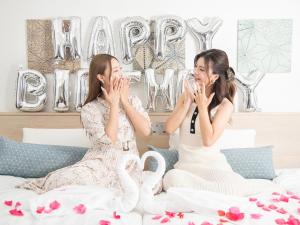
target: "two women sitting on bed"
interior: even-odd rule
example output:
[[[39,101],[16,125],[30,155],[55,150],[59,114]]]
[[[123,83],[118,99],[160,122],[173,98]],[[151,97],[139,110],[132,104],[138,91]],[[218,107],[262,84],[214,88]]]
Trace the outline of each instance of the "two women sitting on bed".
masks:
[[[252,186],[242,177],[232,171],[223,154],[219,152],[218,140],[231,117],[233,110],[233,99],[236,91],[234,83],[234,71],[229,65],[228,58],[225,52],[217,49],[211,49],[197,55],[194,60],[195,69],[194,74],[195,84],[193,88],[186,82],[184,91],[166,124],[166,132],[171,133],[180,128],[179,160],[176,164],[174,169],[166,173],[163,180],[163,186],[165,190],[171,187],[187,187],[235,195],[246,195],[258,189]],[[43,193],[58,187],[75,184],[94,184],[104,187],[122,188],[116,170],[116,164],[123,154],[138,154],[135,136],[135,131],[145,136],[150,135],[150,119],[138,97],[129,95],[129,84],[127,79],[123,78],[120,65],[116,57],[104,54],[94,56],[89,69],[89,92],[81,113],[81,119],[84,127],[91,140],[92,146],[82,160],[73,165],[51,172],[45,177],[32,180],[21,185],[19,187],[33,190],[39,193]],[[136,165],[133,163],[128,166],[127,170],[138,184],[141,180],[141,174]]]

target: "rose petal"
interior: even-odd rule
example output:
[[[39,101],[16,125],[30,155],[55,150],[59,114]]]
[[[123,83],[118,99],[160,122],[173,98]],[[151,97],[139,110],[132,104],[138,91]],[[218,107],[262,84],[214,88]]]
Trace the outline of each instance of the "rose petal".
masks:
[[[218,220],[222,223],[230,222],[228,220],[220,218],[222,219]]]
[[[154,220],[157,220],[163,217],[161,215],[157,215],[151,218]]]
[[[182,212],[180,212],[176,215],[181,219],[183,219],[184,215]]]
[[[289,202],[289,198],[287,196],[281,195],[279,199],[281,201],[285,202]]]
[[[282,214],[286,214],[287,212],[285,209],[281,208],[276,210],[277,212]]]
[[[265,211],[270,211],[272,210],[266,207],[263,207],[261,208]]]
[[[45,209],[44,212],[44,213],[48,214],[52,212],[53,211],[50,207],[49,209]]]
[[[195,223],[193,222],[189,222],[188,225],[195,225]]]
[[[232,214],[234,213],[227,212],[226,214],[226,218],[230,219],[228,220],[237,221],[238,219],[238,215],[236,214]]]
[[[112,223],[110,221],[104,220],[100,220],[99,223],[99,225],[109,225]]]
[[[226,212],[225,214],[225,211],[221,210],[218,210],[217,212],[219,216],[225,216]]]
[[[290,191],[285,192],[289,195],[294,195],[294,193]]]
[[[300,214],[300,208],[297,209],[298,214]]]
[[[45,209],[45,207],[37,207],[36,213],[39,214],[43,213]]]
[[[13,209],[9,211],[10,214],[14,216],[23,216],[24,215],[22,211],[17,209]]]
[[[16,208],[22,205],[21,204],[20,202],[16,202],[15,207]]]
[[[171,218],[175,217],[176,213],[172,212],[170,212],[166,211],[165,214]]]
[[[115,219],[120,219],[121,217],[119,214],[118,216],[115,210],[113,213],[114,220]]]
[[[272,202],[280,202],[280,200],[276,198],[271,199]]]
[[[259,219],[263,216],[260,214],[250,214],[250,217],[253,219]]]
[[[214,225],[210,223],[205,221],[206,222],[201,223],[201,225]]]
[[[300,200],[300,197],[296,195],[292,195],[290,198],[298,200]]]
[[[250,197],[249,200],[251,202],[257,201],[257,198],[254,198]]]
[[[60,208],[60,203],[55,200],[56,201],[51,202],[49,206],[52,210],[56,210],[56,209]]]
[[[285,224],[285,220],[283,219],[277,219],[275,220],[276,224],[280,224],[279,225]]]
[[[281,195],[277,192],[273,192],[272,195]]]
[[[268,207],[269,209],[276,210],[278,207],[272,204],[271,203]]]
[[[263,205],[262,203],[258,201],[259,202],[256,202],[257,207],[264,207],[264,203]]]
[[[78,214],[84,214],[86,212],[86,208],[84,204],[80,204],[76,206],[73,208],[73,211]]]
[[[170,222],[170,219],[168,217],[164,217],[166,218],[162,219],[160,223],[165,223]]]
[[[237,207],[231,207],[230,209],[229,207],[229,212],[230,212],[234,214],[239,214],[240,213],[240,209]]]
[[[4,201],[4,204],[7,206],[12,206],[13,201],[11,200],[9,201]]]

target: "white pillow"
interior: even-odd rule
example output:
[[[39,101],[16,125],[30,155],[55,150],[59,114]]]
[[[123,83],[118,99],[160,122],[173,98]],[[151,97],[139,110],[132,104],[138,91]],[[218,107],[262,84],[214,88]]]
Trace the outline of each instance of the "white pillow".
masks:
[[[80,128],[81,129],[49,129],[27,128],[23,128],[23,140],[21,140],[25,143],[43,144],[52,145],[63,145],[68,146],[85,147],[89,148],[91,145],[89,139],[86,134],[84,129]]]
[[[223,133],[218,142],[221,150],[222,149],[237,148],[242,148],[255,147],[255,141],[256,131],[253,129],[225,129]],[[177,129],[174,133],[170,135],[169,142],[170,149],[177,149],[177,148],[179,144],[179,129]]]

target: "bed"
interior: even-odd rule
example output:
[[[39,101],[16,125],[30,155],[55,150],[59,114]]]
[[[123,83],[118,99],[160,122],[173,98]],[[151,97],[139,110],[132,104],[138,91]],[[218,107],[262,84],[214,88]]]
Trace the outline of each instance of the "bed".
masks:
[[[234,113],[229,129],[256,129],[256,146],[274,145],[273,158],[277,176],[273,181],[265,180],[256,180],[252,182],[271,182],[279,184],[286,189],[282,193],[275,192],[263,193],[245,198],[238,199],[212,193],[190,190],[173,190],[172,196],[175,208],[160,214],[139,213],[135,211],[126,214],[118,213],[120,218],[108,211],[93,209],[84,214],[71,216],[60,216],[38,219],[30,214],[29,200],[37,195],[33,192],[14,188],[14,186],[24,181],[24,178],[0,175],[0,224],[56,224],[60,223],[69,224],[141,224],[149,225],[156,224],[204,224],[299,224],[300,212],[300,154],[299,150],[300,142],[299,134],[300,128],[300,113]],[[46,129],[73,129],[82,127],[78,113],[0,113],[0,136],[4,136],[17,141],[22,141],[24,137],[22,132],[23,128]],[[167,113],[152,113],[151,120],[155,132],[146,140],[138,138],[138,145],[141,155],[147,150],[148,144],[167,149],[169,145],[169,137],[161,128],[168,115]],[[21,202],[24,216],[12,216],[9,212],[17,202]],[[164,201],[167,193],[162,193],[154,198],[158,201]],[[176,210],[176,201],[180,206],[180,212]],[[184,212],[184,206],[188,206]],[[191,208],[195,212],[190,212]]]

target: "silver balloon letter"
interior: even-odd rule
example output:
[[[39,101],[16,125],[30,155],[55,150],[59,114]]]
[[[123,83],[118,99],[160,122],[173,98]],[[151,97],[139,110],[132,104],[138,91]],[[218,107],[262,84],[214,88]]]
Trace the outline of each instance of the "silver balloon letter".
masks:
[[[54,110],[58,112],[64,112],[69,110],[69,75],[70,71],[68,70],[61,70],[57,69],[56,71],[55,69],[55,74],[54,93]]]
[[[140,17],[127,17],[121,24],[120,35],[121,41],[122,53],[122,57],[123,61],[126,65],[131,63],[133,59],[132,52],[132,47],[136,46],[136,45],[145,43],[149,38],[150,34],[150,27],[146,20],[144,18]]]
[[[54,50],[54,59],[57,60],[65,60],[66,58],[66,50],[68,47],[70,51],[70,55],[72,59],[80,59],[81,55],[81,31],[80,18],[76,17],[73,17],[67,20],[70,20],[70,25],[68,31],[65,30],[64,26],[64,22],[62,18],[56,18],[52,20],[52,38]]]
[[[111,26],[107,17],[97,17],[95,21],[90,39],[88,51],[88,59],[90,60],[93,56],[101,53],[113,55],[115,54],[114,45]]]
[[[17,85],[16,100],[16,108],[17,108],[22,111],[38,111],[42,110],[45,105],[46,101],[46,94],[47,84],[46,79],[40,72],[33,70],[20,70],[18,73]]]
[[[157,59],[162,60],[165,58],[165,48],[168,43],[170,43],[182,40],[184,38],[186,31],[186,25],[185,21],[181,18],[176,16],[161,16],[163,17],[158,17],[155,22],[155,31],[154,36],[155,34],[154,42],[155,40],[155,55]]]
[[[212,48],[212,40],[215,34],[218,30],[222,24],[222,20],[218,18],[214,17],[210,18],[204,18],[203,22],[202,22],[196,18],[194,18],[187,20],[187,24],[192,34],[195,38],[197,41],[198,47],[198,49],[199,54],[201,52]]]
[[[88,69],[81,69],[77,71],[77,78],[76,95],[76,102],[75,107],[76,111],[80,112],[85,101],[87,97],[88,93]]]

